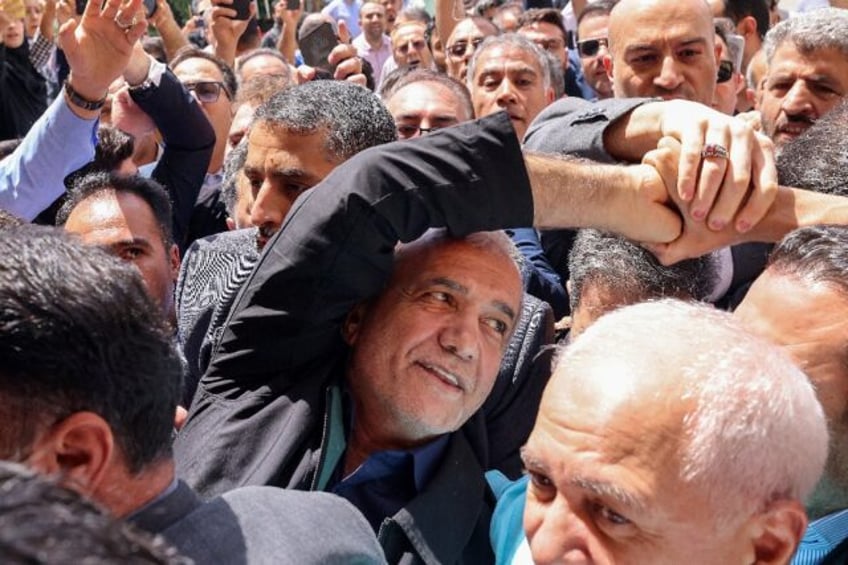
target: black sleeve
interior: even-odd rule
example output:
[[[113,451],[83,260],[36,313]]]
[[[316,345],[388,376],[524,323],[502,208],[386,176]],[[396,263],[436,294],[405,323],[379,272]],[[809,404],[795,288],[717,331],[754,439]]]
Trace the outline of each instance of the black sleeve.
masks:
[[[162,74],[159,86],[140,90],[130,90],[131,97],[145,113],[149,115],[162,135],[164,143],[164,152],[152,174],[152,178],[163,185],[168,191],[173,203],[172,214],[174,237],[182,253],[187,246],[186,234],[198,194],[203,183],[216,140],[214,130],[200,107],[169,69]]]
[[[365,151],[343,164],[296,203],[278,234],[271,240],[229,314],[222,337],[212,355],[212,365],[200,383],[209,393],[227,395],[289,373],[295,379],[303,370],[337,352],[341,322],[354,304],[379,292],[390,274],[396,242],[415,240],[431,227],[444,227],[457,236],[479,231],[531,225],[533,217],[532,195],[519,144],[505,112],[445,130],[415,140],[388,144]]]

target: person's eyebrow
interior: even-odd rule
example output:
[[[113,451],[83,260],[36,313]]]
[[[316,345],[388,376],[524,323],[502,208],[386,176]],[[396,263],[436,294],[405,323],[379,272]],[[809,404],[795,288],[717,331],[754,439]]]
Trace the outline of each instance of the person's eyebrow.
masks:
[[[427,281],[429,285],[444,286],[464,295],[469,295],[469,288],[454,280],[444,277],[437,277]],[[494,307],[508,317],[510,321],[514,321],[516,317],[515,310],[503,301],[495,300],[491,302]]]
[[[316,176],[302,169],[294,167],[280,167],[282,168],[271,170],[270,175],[272,178],[289,180],[309,184],[317,184],[319,181]]]
[[[571,484],[583,490],[587,490],[597,496],[607,498],[611,498],[624,507],[639,512],[643,512],[646,506],[640,497],[618,486],[606,481],[578,476],[575,476],[568,479]]]
[[[689,47],[695,45],[704,45],[708,42],[705,38],[701,37],[696,37],[694,38],[684,39],[678,43],[678,48],[683,47]]]
[[[533,455],[529,448],[525,445],[520,448],[520,457],[524,466],[527,470],[531,470],[540,472],[544,474],[548,474],[548,468],[544,463]]]

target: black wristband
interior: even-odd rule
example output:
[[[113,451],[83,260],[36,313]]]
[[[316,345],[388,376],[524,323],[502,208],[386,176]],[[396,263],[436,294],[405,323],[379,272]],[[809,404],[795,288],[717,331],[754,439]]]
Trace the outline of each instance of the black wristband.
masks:
[[[67,80],[64,85],[64,90],[71,102],[75,105],[86,110],[92,111],[101,109],[104,105],[106,100],[106,96],[99,100],[95,101],[88,100],[79,95],[72,87]]]

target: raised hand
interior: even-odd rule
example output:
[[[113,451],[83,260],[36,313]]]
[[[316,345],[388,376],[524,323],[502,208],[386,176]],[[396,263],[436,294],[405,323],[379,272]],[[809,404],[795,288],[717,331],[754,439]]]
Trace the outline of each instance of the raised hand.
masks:
[[[72,18],[63,24],[59,31],[58,44],[65,54],[71,69],[69,80],[76,92],[82,97],[93,101],[103,98],[112,82],[121,75],[128,62],[133,51],[133,46],[147,29],[147,22],[144,16],[141,0],[133,0],[123,3],[119,0],[108,0],[101,9],[98,2],[89,1],[81,17]]]

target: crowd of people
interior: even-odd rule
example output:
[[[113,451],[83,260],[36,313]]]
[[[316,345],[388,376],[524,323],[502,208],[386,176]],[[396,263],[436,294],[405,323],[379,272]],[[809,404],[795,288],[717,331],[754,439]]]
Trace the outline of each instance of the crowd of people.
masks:
[[[533,7],[510,0],[410,2],[398,0],[277,1],[271,27],[263,34],[254,2],[198,0],[184,23],[166,1],[0,0],[0,523],[0,558],[5,563],[311,563],[848,564],[848,180],[848,8],[840,1],[789,14],[770,0],[574,0]]]

